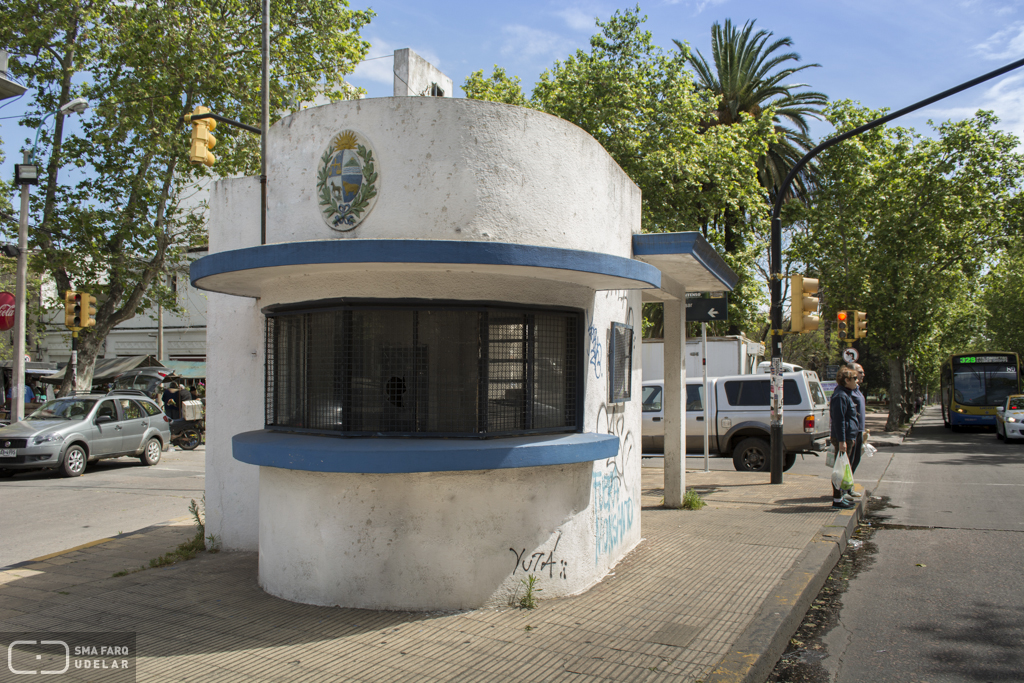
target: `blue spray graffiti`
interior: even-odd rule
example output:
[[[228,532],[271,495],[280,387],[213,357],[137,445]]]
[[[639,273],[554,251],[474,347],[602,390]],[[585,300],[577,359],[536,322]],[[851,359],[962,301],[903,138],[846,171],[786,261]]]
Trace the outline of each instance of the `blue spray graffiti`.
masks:
[[[627,534],[632,528],[634,520],[634,506],[631,496],[622,497],[624,490],[614,472],[594,472],[592,476],[593,497],[595,509],[596,530],[595,553],[595,564],[603,556],[610,555],[622,542]]]
[[[590,365],[594,367],[595,377],[599,380],[601,376],[602,354],[602,346],[599,337],[597,329],[592,322],[588,329],[589,340],[590,344],[589,359]]]

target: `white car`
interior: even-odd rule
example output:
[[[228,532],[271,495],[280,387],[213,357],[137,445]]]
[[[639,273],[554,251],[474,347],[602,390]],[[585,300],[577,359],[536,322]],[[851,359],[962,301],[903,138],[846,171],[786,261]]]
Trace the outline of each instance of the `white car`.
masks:
[[[1008,396],[1004,404],[996,408],[996,435],[998,439],[1005,439],[1008,444],[1012,439],[1024,438],[1024,395],[1019,394]]]
[[[732,458],[737,471],[768,471],[770,447],[770,379],[764,375],[755,374],[708,378],[709,450],[713,454]],[[783,442],[785,451],[783,470],[789,470],[795,462],[797,453],[824,451],[830,427],[827,401],[816,374],[812,371],[784,372],[783,392],[785,411]],[[643,382],[641,446],[644,453],[662,453],[664,448],[664,380],[648,380]],[[686,451],[693,454],[704,453],[704,390],[701,379],[690,379],[686,381],[685,407]]]

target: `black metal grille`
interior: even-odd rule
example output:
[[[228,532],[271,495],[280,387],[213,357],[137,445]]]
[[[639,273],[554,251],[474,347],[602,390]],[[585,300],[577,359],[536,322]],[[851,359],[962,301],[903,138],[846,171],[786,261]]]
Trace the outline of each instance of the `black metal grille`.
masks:
[[[270,313],[267,320],[266,425],[270,427],[361,435],[491,436],[554,431],[576,431],[578,423],[580,315],[573,311],[507,309],[493,306],[385,307],[363,304],[311,311]]]
[[[613,323],[611,331],[610,360],[611,369],[610,376],[609,401],[613,403],[629,401],[631,394],[631,377],[632,365],[633,331],[632,327],[619,323]]]

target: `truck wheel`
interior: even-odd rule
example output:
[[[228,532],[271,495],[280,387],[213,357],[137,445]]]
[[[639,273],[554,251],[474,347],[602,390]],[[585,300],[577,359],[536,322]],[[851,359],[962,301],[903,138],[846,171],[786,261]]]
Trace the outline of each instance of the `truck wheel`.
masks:
[[[784,460],[783,471],[788,471],[792,468],[795,463],[797,453],[785,453]]]
[[[769,471],[770,467],[770,447],[768,442],[760,438],[750,437],[740,441],[733,451],[734,468],[738,471],[756,471],[760,472]]]

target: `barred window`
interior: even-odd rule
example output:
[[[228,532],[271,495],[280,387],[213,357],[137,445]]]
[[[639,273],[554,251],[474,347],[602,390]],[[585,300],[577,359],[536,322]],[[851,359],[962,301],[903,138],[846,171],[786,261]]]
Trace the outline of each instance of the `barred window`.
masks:
[[[581,315],[577,311],[511,308],[463,304],[389,305],[359,303],[318,309],[272,310],[267,313],[266,427],[288,430],[339,433],[356,436],[452,436],[481,437],[579,430],[581,398]]]

